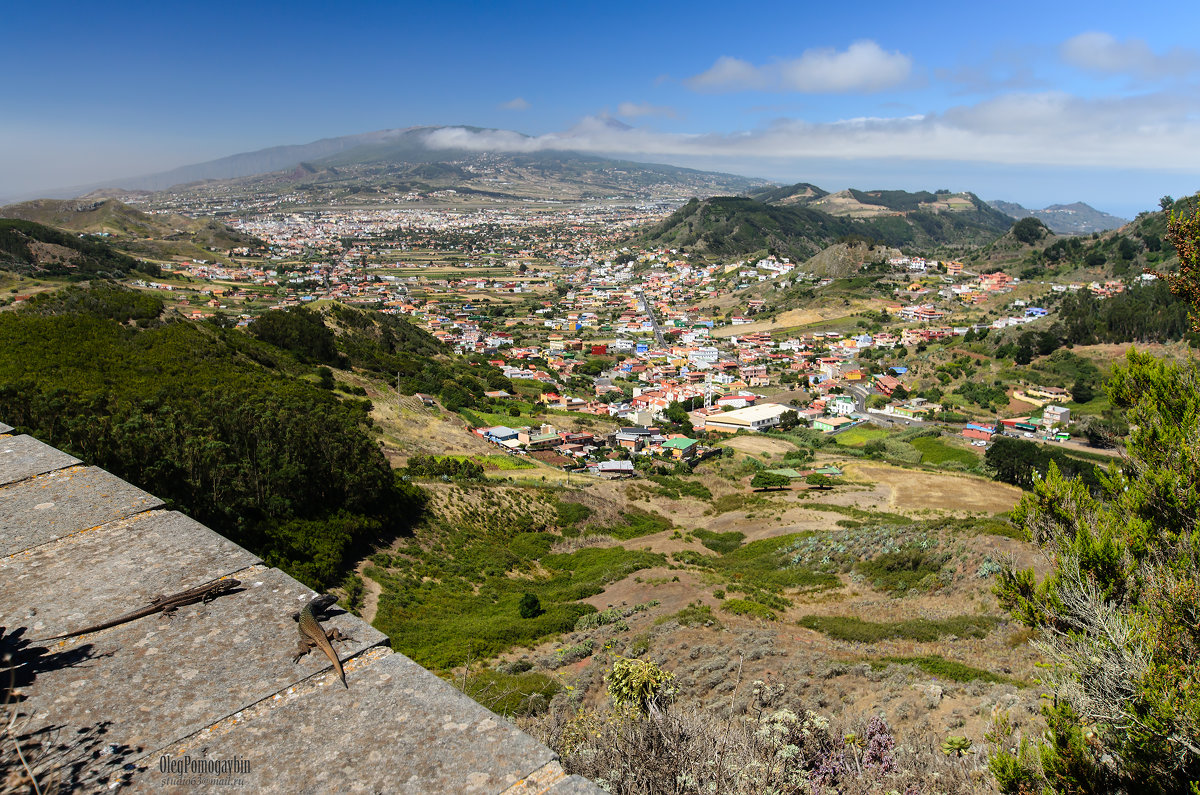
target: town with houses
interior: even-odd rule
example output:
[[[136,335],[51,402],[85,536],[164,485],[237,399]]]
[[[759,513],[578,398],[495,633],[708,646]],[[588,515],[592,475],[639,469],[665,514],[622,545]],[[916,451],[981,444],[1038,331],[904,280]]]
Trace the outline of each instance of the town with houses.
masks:
[[[195,318],[236,311],[240,301],[270,295],[274,310],[332,300],[408,317],[459,354],[484,356],[507,377],[541,383],[540,402],[548,409],[604,418],[623,426],[619,433],[598,435],[502,425],[473,431],[515,455],[550,452],[555,462],[609,476],[634,474],[630,460],[642,455],[677,461],[707,454],[710,449],[683,434],[661,434],[658,427],[672,406],[684,407],[693,430],[723,434],[802,425],[833,435],[860,423],[911,424],[934,420],[944,407],[907,393],[902,352],[930,342],[1034,323],[1049,315],[1048,309],[1020,297],[1003,304],[1008,311],[985,323],[956,321],[966,310],[1012,292],[1022,281],[1003,272],[972,274],[961,263],[894,254],[882,262],[893,290],[880,307],[888,330],[785,332],[760,321],[771,308],[771,295],[797,286],[819,291],[834,280],[803,272],[785,257],[702,265],[673,250],[638,251],[614,247],[613,241],[657,211],[650,208],[459,212],[426,209],[270,214],[238,221],[239,228],[265,241],[269,249],[250,266],[189,260],[168,269],[169,275],[206,283],[183,311]],[[1030,387],[1022,399],[1043,409],[1039,414],[962,427],[962,436],[984,447],[997,432],[1064,440],[1070,417],[1053,388]],[[1121,281],[1038,285],[1046,296],[1084,290],[1104,299],[1126,289]],[[418,254],[457,236],[463,257],[453,268]],[[138,287],[171,292],[183,289],[176,283],[142,280]],[[602,371],[583,367],[596,356],[611,365]],[[240,312],[239,325],[253,323],[253,315]],[[494,392],[487,397],[499,401],[515,396]],[[253,253],[246,248],[229,254],[244,257]]]

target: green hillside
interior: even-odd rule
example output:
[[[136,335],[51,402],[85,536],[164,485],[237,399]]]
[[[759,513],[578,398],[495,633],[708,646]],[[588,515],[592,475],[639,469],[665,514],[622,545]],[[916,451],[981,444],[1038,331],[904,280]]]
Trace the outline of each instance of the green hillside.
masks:
[[[159,271],[157,266],[141,263],[94,238],[67,233],[36,222],[0,217],[0,268],[26,275],[64,277],[75,279],[87,279],[99,277],[123,277],[134,271],[157,275]]]
[[[808,183],[798,183],[788,186],[767,188],[749,193],[748,197],[758,201],[770,204],[784,205],[810,202],[828,195],[828,192],[815,185]]]
[[[847,217],[804,206],[779,206],[745,197],[717,197],[703,201],[692,200],[661,222],[647,229],[637,240],[645,246],[678,248],[706,257],[738,257],[767,250],[802,262],[833,243],[846,240],[863,240],[896,248],[928,250],[944,246],[975,246],[994,240],[1010,227],[1012,220],[973,197],[966,210],[939,212],[925,210],[899,211],[862,218]],[[908,198],[888,196],[883,199],[895,204],[920,206],[922,194],[906,194]]]
[[[214,259],[237,247],[259,247],[263,243],[252,236],[238,232],[215,220],[192,218],[176,214],[148,214],[113,198],[96,199],[83,198],[66,200],[41,199],[0,207],[0,218],[18,219],[33,222],[69,232],[103,236],[112,247],[133,255],[155,259],[187,258]]]
[[[301,309],[270,313],[245,331],[213,322],[196,323],[171,317],[158,297],[104,281],[38,294],[19,310],[0,313],[0,415],[11,425],[132,482],[315,587],[335,586],[347,575],[355,557],[372,539],[403,533],[420,514],[420,492],[396,480],[379,447],[363,392],[332,378],[331,367],[391,385],[399,372],[402,390],[436,392],[468,405],[503,378],[497,369],[445,356],[442,344],[405,321],[334,304],[324,313]]]
[[[986,270],[1001,269],[1025,279],[1044,279],[1053,278],[1080,281],[1103,280],[1112,278],[1125,279],[1140,274],[1146,269],[1172,271],[1178,266],[1178,258],[1166,239],[1167,210],[1142,213],[1133,221],[1116,230],[1079,236],[1053,234],[1037,219],[1027,218],[1017,222],[1010,231],[967,257],[968,266]],[[1170,207],[1177,213],[1186,211],[1186,200],[1180,200]]]

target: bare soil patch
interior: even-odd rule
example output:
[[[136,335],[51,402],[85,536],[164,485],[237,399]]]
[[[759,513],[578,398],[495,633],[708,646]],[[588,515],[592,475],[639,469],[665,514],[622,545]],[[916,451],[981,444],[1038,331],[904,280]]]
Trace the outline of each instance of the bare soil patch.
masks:
[[[839,308],[817,309],[809,308],[788,310],[770,320],[735,326],[732,325],[714,329],[710,335],[714,337],[725,337],[753,333],[759,331],[770,331],[776,328],[784,328],[805,325],[818,322],[832,318],[845,316],[848,312],[844,306]]]
[[[796,446],[786,441],[767,437],[749,436],[731,438],[721,443],[742,453],[754,455],[760,455],[764,453],[781,454],[794,450]]]

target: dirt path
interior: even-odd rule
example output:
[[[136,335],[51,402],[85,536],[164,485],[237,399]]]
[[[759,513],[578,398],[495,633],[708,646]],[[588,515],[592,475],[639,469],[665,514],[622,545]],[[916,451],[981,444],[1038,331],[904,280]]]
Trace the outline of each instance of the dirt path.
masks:
[[[358,567],[357,571],[364,584],[364,594],[361,618],[372,625],[378,609],[379,600],[382,592],[381,586],[374,580],[366,576],[364,572],[367,562],[365,561]]]

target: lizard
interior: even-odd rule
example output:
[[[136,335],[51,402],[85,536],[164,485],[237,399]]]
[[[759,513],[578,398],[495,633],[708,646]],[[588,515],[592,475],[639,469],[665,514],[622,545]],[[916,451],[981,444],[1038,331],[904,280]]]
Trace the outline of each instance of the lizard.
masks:
[[[110,620],[92,625],[60,635],[42,639],[34,642],[42,642],[70,638],[109,628],[160,612],[169,616],[177,609],[182,606],[199,602],[204,603],[231,591],[242,583],[235,579],[224,579],[166,596],[159,595],[154,597],[149,605]]]
[[[331,641],[353,641],[354,639],[343,634],[339,629],[325,630],[317,619],[317,615],[322,613],[337,602],[337,596],[326,594],[313,598],[299,613],[293,614],[293,620],[297,620],[300,637],[293,660],[294,664],[314,648],[320,648],[330,660],[344,687],[348,688],[342,664],[332,646]]]

